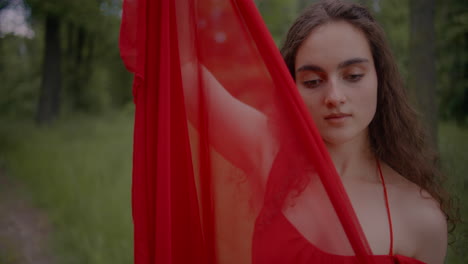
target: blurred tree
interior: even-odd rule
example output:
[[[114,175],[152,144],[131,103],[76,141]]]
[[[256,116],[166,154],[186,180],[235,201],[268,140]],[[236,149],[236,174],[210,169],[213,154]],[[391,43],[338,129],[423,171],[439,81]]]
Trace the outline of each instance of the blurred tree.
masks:
[[[3,38],[0,37],[0,79],[2,79],[4,70],[4,61],[3,61],[5,56],[4,53],[3,42]]]
[[[372,9],[374,0],[360,0],[356,1],[363,5],[370,9]]]
[[[408,46],[409,38],[409,0],[379,0],[379,9],[374,11],[378,21],[382,26],[392,49],[394,55],[397,61],[398,67],[405,80],[407,79],[408,74],[407,70],[408,66],[409,50],[408,52],[409,44]]]
[[[0,78],[3,77],[3,58],[4,58],[3,51],[3,38],[0,37]],[[1,10],[6,7],[8,6],[10,0],[0,0],[0,17],[1,15]]]
[[[33,30],[31,21],[28,20],[30,9],[24,5],[23,0],[10,0],[6,6],[4,1],[0,10],[1,27],[0,32],[0,78],[1,82],[0,89],[0,115],[7,117],[30,116],[36,112],[38,87],[40,86],[40,65],[39,60],[41,56],[43,34],[35,34],[43,31],[43,27],[38,27]]]
[[[76,1],[68,0],[28,0],[35,16],[44,18],[45,22],[45,43],[42,81],[41,86],[36,119],[39,124],[52,122],[58,115],[60,109],[61,101],[62,73],[69,74],[70,63],[75,64],[74,71],[71,78],[67,79],[71,85],[68,87],[73,93],[73,106],[78,107],[82,106],[82,97],[81,88],[86,79],[89,74],[89,63],[82,62],[89,62],[90,56],[82,56],[86,44],[87,31],[84,29],[89,29],[98,22],[100,13],[98,8],[101,1],[89,0]],[[70,30],[70,35],[74,34],[78,36],[73,38],[68,38],[66,44],[69,48],[66,54],[62,54],[61,35],[61,25],[76,25],[77,31]],[[64,55],[68,57],[64,61],[66,66],[63,70],[61,62]],[[76,41],[76,45],[72,45],[69,41]]]
[[[3,78],[4,66],[4,59],[5,57],[3,49],[3,39],[0,34],[0,78]],[[0,0],[0,17],[2,15],[1,11],[5,8],[10,5],[11,0]]]
[[[0,0],[0,10],[8,6],[11,1],[12,0]]]
[[[114,74],[96,69],[100,67],[106,67],[110,64],[117,64],[119,67],[109,67],[108,71],[116,70],[115,75],[120,82],[115,86],[119,99],[120,105],[130,100],[131,94],[129,87],[129,74],[121,73],[120,68],[123,68],[118,53],[117,41],[121,0],[27,0],[33,11],[34,19],[45,21],[45,31],[43,65],[43,79],[41,87],[37,113],[37,123],[46,123],[51,121],[58,115],[61,104],[64,100],[71,111],[87,111],[100,108],[99,104],[105,104],[107,96],[113,101],[113,91],[96,83],[101,82],[112,83],[114,78],[104,76]],[[61,99],[61,86],[65,88],[63,92],[65,97]],[[49,37],[54,32],[58,34],[57,38]],[[125,92],[120,91],[122,86],[127,86]],[[113,62],[103,64],[102,60],[109,60]],[[98,73],[103,76],[93,76]]]
[[[468,1],[458,0],[438,0],[438,7],[437,20],[436,27],[437,25],[438,74],[439,78],[438,83],[439,87],[441,116],[446,119],[455,119],[461,124],[468,124]]]
[[[435,0],[409,0],[410,18],[410,36],[409,49],[410,53],[408,69],[408,86],[413,100],[416,101],[418,108],[422,115],[426,126],[428,127],[433,146],[437,146],[437,135],[438,113],[436,98],[436,69],[435,64],[436,60],[435,53],[435,29],[434,25],[435,9]]]
[[[298,0],[297,6],[298,8],[299,13],[303,12],[301,11],[303,10],[314,2],[315,1],[309,0]]]
[[[39,124],[51,123],[58,116],[60,107],[61,79],[62,81],[61,68],[61,54],[60,35],[59,30],[60,20],[58,16],[49,12],[46,16],[46,21],[45,26],[46,30],[45,35],[45,49],[41,88],[39,98],[36,120]]]
[[[297,0],[256,0],[257,6],[274,39],[277,44],[284,38],[288,29],[291,25],[297,15]],[[307,0],[305,1],[312,2],[311,0]]]

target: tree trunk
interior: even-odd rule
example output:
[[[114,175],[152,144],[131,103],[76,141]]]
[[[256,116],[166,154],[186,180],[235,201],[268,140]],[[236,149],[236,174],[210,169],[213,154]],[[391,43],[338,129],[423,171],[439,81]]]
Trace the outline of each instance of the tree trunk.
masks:
[[[437,133],[438,109],[436,99],[436,81],[435,50],[435,30],[434,26],[435,4],[435,0],[409,0],[410,14],[410,34],[409,53],[410,55],[408,71],[409,75],[408,84],[411,97],[416,104],[426,126],[431,140],[434,146],[437,147]]]
[[[5,57],[3,49],[3,43],[4,39],[0,37],[0,78],[3,78],[4,64],[5,62],[4,61]]]
[[[5,58],[3,48],[4,38],[2,37],[0,37],[0,78],[3,78],[3,73],[5,62],[4,63]],[[0,11],[5,8],[9,5],[11,0],[0,0]]]
[[[45,50],[43,67],[42,80],[37,111],[36,120],[39,125],[53,122],[57,117],[59,113],[60,107],[61,79],[61,67],[60,32],[59,34],[60,22],[57,16],[49,14],[46,16],[45,43]]]
[[[70,82],[67,86],[71,95],[71,101],[73,109],[84,111],[89,110],[90,104],[86,94],[86,90],[91,72],[93,57],[94,37],[93,39],[92,34],[83,27],[78,27],[74,30],[73,45],[74,49],[69,58],[67,58],[71,67],[71,71],[69,71],[69,78]]]
[[[73,80],[70,85],[70,89],[72,97],[72,105],[74,110],[82,110],[86,108],[86,103],[84,98],[83,89],[84,84],[83,81],[83,56],[86,46],[86,41],[87,35],[85,29],[82,27],[78,27],[76,31],[75,42],[75,52],[73,60],[74,62],[74,70],[72,73],[73,75],[71,79]]]

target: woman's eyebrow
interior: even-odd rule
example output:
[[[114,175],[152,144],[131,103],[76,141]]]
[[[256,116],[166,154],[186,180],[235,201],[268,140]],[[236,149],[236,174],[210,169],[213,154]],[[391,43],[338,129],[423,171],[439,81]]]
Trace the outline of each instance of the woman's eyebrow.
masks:
[[[325,72],[321,67],[314,65],[310,64],[306,64],[308,65],[304,65],[300,67],[295,71],[297,72],[308,71]]]
[[[338,69],[341,69],[354,64],[364,63],[368,63],[369,61],[368,59],[362,58],[354,58],[350,59],[340,63],[338,66]]]
[[[342,62],[338,65],[338,69],[341,69],[349,66],[355,64],[364,63],[368,63],[369,61],[368,59],[362,58],[353,58]],[[307,71],[324,72],[326,71],[322,68],[316,65],[312,64],[307,64],[300,67],[296,70],[297,74],[299,72]]]

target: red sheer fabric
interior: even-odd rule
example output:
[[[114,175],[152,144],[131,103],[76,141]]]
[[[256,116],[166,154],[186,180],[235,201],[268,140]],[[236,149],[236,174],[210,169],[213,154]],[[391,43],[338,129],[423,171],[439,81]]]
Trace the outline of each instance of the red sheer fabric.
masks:
[[[248,0],[124,0],[120,44],[122,57],[128,69],[135,74],[133,90],[136,107],[134,139],[134,159],[132,192],[136,264],[161,263],[374,263],[371,252],[348,198],[321,139],[300,97],[281,57],[253,2]],[[381,256],[378,260],[393,261],[389,257]]]

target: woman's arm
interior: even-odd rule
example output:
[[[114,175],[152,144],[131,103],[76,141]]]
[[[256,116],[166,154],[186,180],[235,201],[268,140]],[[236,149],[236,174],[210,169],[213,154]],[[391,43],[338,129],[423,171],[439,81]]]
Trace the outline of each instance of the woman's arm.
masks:
[[[424,228],[424,231],[421,230],[420,234],[421,250],[418,254],[419,259],[423,260],[428,264],[443,264],[446,256],[448,240],[447,221],[438,204],[430,198],[426,198],[425,205],[422,205],[417,211],[421,212],[420,223]]]
[[[402,192],[399,198],[402,206],[405,222],[404,227],[412,242],[406,246],[413,248],[413,256],[418,259],[428,264],[443,264],[447,251],[448,238],[447,221],[444,214],[440,208],[439,203],[432,198],[430,194],[425,191],[421,191],[419,187],[414,185],[412,188],[407,188],[406,191]]]
[[[217,151],[233,164],[246,172],[253,172],[261,174],[261,182],[264,184],[268,175],[273,159],[276,154],[278,148],[271,131],[268,126],[268,119],[265,114],[233,97],[204,66],[192,64],[186,64],[182,69],[182,75],[187,113],[189,120],[195,127],[199,127],[198,115],[200,98],[198,98],[200,93],[198,89],[199,78],[201,78],[205,88],[204,95],[206,102],[208,118],[208,123],[210,127],[210,140]]]

